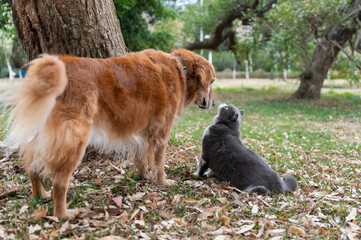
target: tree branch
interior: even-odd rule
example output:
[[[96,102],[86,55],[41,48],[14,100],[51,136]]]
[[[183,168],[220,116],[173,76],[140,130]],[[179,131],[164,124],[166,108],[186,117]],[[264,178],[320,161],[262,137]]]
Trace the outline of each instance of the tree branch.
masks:
[[[263,18],[264,14],[272,8],[273,4],[277,3],[277,0],[270,0],[267,5],[264,9],[256,10],[259,6],[260,3],[259,0],[255,0],[252,4],[248,5],[241,4],[236,7],[232,9],[228,13],[217,26],[210,39],[202,42],[198,41],[186,45],[183,47],[190,50],[201,49],[206,49],[217,50],[218,46],[222,44],[225,40],[229,39],[229,44],[228,48],[231,50],[235,43],[235,32],[230,29],[224,33],[224,29],[225,30],[232,26],[233,21],[236,19],[241,19],[244,25],[245,25],[252,21],[252,17],[258,17]],[[252,10],[254,14],[248,15],[244,15],[248,10]]]

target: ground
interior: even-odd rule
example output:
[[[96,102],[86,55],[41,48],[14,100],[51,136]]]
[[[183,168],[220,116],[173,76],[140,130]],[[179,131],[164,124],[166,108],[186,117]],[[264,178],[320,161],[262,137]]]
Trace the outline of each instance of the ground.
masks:
[[[210,125],[216,113],[216,107],[208,111],[190,107],[173,128],[167,152],[166,172],[169,178],[177,180],[178,185],[170,187],[156,186],[153,182],[141,180],[133,170],[132,164],[121,156],[105,155],[89,149],[82,163],[75,172],[68,195],[69,208],[79,208],[79,216],[71,221],[63,222],[52,216],[53,206],[50,200],[38,200],[31,197],[30,183],[22,167],[21,161],[16,152],[9,155],[5,152],[1,153],[0,164],[0,239],[130,239],[289,239],[357,239],[361,237],[360,143],[361,121],[361,89],[354,87],[349,91],[348,83],[328,82],[322,98],[319,102],[295,101],[291,102],[282,100],[297,88],[297,83],[268,81],[264,84],[241,81],[217,81],[215,94],[217,103],[231,103],[245,110],[240,130],[243,143],[265,159],[271,167],[281,175],[290,174],[296,177],[299,187],[295,192],[285,195],[259,195],[242,192],[215,178],[193,178],[192,173],[196,171],[196,163],[200,150],[201,137],[206,126]],[[3,123],[1,128],[3,136],[7,130]],[[4,113],[2,121],[7,117]]]

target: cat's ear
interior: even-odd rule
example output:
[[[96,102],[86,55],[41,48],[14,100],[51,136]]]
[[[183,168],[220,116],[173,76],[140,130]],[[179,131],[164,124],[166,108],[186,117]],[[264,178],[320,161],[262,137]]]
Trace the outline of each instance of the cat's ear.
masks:
[[[243,116],[245,112],[244,110],[240,110],[240,115]]]
[[[238,114],[234,114],[231,118],[232,123],[233,122],[236,122],[238,119]]]

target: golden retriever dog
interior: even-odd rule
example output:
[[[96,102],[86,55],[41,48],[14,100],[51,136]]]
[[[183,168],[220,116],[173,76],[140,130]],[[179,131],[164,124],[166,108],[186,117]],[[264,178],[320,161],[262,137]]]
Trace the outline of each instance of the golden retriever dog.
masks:
[[[152,171],[156,185],[173,185],[173,180],[167,180],[164,169],[166,149],[171,129],[177,117],[181,115],[189,104],[195,104],[204,109],[210,109],[214,103],[211,85],[215,79],[215,71],[212,65],[204,58],[188,50],[178,49],[171,54],[153,50],[148,50],[128,54],[119,58],[97,59],[83,58],[71,56],[59,56],[45,55],[32,61],[24,81],[14,96],[14,107],[11,112],[9,121],[12,125],[5,143],[8,147],[19,148],[24,160],[26,171],[31,180],[33,197],[47,197],[49,193],[45,191],[43,182],[51,182],[55,216],[63,220],[74,217],[77,212],[66,208],[66,197],[70,179],[72,174],[81,161],[87,146],[91,145],[102,150],[111,150],[126,151],[131,154],[140,177],[148,179]]]

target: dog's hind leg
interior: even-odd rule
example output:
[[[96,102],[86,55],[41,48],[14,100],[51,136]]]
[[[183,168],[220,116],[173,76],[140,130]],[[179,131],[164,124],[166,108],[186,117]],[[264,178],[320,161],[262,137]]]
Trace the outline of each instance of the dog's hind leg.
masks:
[[[77,119],[71,121],[65,122],[62,126],[58,126],[55,132],[59,135],[54,135],[54,143],[49,146],[49,150],[53,149],[51,160],[48,163],[52,173],[52,194],[54,205],[54,215],[60,219],[65,220],[71,219],[75,217],[78,211],[74,210],[66,209],[66,198],[70,179],[72,174],[80,162],[85,153],[85,149],[88,144],[91,126],[87,120]]]
[[[44,188],[42,183],[38,175],[38,174],[32,172],[28,172],[28,175],[31,181],[32,188],[32,192],[33,198],[44,198],[42,199],[50,198],[51,196],[50,192],[47,192]]]
[[[33,150],[34,141],[26,145],[22,154],[24,159],[25,167],[25,169],[31,181],[32,191],[33,198],[50,198],[51,194],[44,189],[43,185],[39,176],[39,173],[40,169],[36,169],[32,164],[34,155]]]
[[[140,178],[143,179],[147,180],[151,180],[153,178],[149,175],[149,171],[152,167],[154,160],[154,143],[148,139],[147,142],[142,142],[142,144],[138,144],[137,148],[139,149],[135,150],[134,159],[134,165],[138,172]]]

